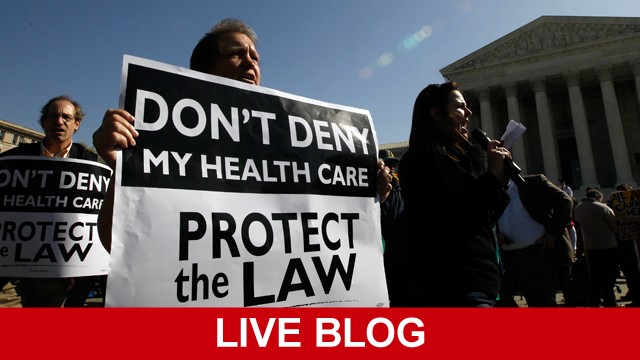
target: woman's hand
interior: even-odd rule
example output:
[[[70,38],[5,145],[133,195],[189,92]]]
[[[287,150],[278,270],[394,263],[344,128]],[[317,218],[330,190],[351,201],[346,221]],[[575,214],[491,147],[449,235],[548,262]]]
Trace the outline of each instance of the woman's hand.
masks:
[[[502,184],[507,185],[509,181],[509,178],[505,164],[505,159],[511,159],[511,152],[502,146],[502,142],[497,140],[491,140],[488,144],[487,149],[488,169]]]

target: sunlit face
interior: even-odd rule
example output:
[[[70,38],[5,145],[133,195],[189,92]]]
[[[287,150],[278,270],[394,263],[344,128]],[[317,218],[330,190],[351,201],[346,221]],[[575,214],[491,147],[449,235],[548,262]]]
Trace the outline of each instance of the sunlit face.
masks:
[[[50,151],[58,151],[70,145],[72,141],[72,137],[74,133],[79,127],[79,122],[75,117],[75,107],[69,101],[63,100],[57,100],[49,105],[42,124],[45,134],[45,144]]]
[[[244,34],[240,33],[225,33],[219,39],[219,43],[220,55],[211,70],[211,74],[220,76],[256,85],[260,85],[259,55],[252,40]]]
[[[468,135],[467,124],[469,123],[470,117],[472,114],[471,110],[467,106],[465,100],[460,91],[454,89],[450,94],[449,100],[448,107],[449,118],[454,122],[454,127],[464,136],[468,139]]]

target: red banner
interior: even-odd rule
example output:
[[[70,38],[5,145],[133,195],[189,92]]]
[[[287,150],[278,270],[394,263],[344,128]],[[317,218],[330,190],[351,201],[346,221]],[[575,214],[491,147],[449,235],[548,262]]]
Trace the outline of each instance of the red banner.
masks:
[[[3,326],[3,359],[18,356],[31,358],[48,357],[55,353],[69,359],[80,358],[84,359],[178,357],[182,359],[207,356],[232,356],[237,359],[256,356],[302,357],[306,359],[326,359],[331,356],[364,356],[368,359],[398,359],[405,356],[418,356],[436,359],[476,357],[496,359],[512,359],[520,356],[550,358],[576,357],[593,358],[613,356],[626,348],[635,347],[635,329],[640,320],[640,311],[633,309],[352,309],[341,308],[301,309],[157,309],[141,308],[137,309],[0,309]]]

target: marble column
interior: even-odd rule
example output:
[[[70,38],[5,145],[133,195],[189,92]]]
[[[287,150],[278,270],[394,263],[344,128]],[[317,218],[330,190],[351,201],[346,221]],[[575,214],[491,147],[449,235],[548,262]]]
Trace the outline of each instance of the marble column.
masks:
[[[558,157],[558,151],[553,122],[551,112],[549,107],[544,78],[533,79],[533,87],[535,94],[536,108],[538,119],[539,130],[544,167],[545,174],[550,180],[555,182],[560,176],[560,169]]]
[[[597,179],[594,160],[590,138],[589,131],[579,80],[579,74],[576,72],[565,73],[564,76],[567,83],[570,100],[571,111],[575,136],[579,159],[580,168],[582,180],[582,187],[600,187]]]
[[[616,184],[626,183],[635,186],[636,183],[633,177],[630,164],[630,160],[626,144],[625,136],[614,86],[612,78],[612,71],[610,67],[598,67],[596,70],[600,84],[609,136],[617,178]]]
[[[507,107],[509,119],[511,119],[526,126],[523,121],[520,115],[520,105],[517,96],[517,87],[515,83],[511,83],[504,86],[505,94],[507,98]],[[513,144],[511,150],[514,162],[522,169],[522,175],[526,175],[528,174],[526,162],[526,155],[524,143],[525,134]]]
[[[638,99],[638,106],[640,106],[640,61],[638,61],[630,63],[635,79],[636,94]]]
[[[496,139],[502,135],[496,133],[494,128],[494,124],[492,114],[492,110],[490,100],[490,92],[489,88],[484,87],[477,90],[479,98],[480,104],[480,108],[481,126],[482,130],[486,132],[489,138]]]

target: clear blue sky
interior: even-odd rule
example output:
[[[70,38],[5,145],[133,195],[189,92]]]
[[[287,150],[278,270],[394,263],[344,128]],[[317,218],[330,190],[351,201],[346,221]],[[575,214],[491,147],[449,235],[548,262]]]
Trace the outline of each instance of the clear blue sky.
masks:
[[[408,140],[413,102],[419,91],[428,84],[443,81],[440,69],[543,15],[610,16],[640,16],[638,0],[587,1],[581,0],[469,0],[270,0],[124,1],[89,0],[77,1],[3,1],[0,16],[0,118],[38,130],[39,109],[49,98],[62,94],[70,95],[83,106],[87,115],[74,140],[92,145],[91,136],[100,123],[106,109],[118,106],[123,53],[180,66],[187,67],[193,46],[214,23],[226,17],[240,18],[250,24],[258,34],[262,73],[262,86],[310,98],[370,110],[380,144]]]

